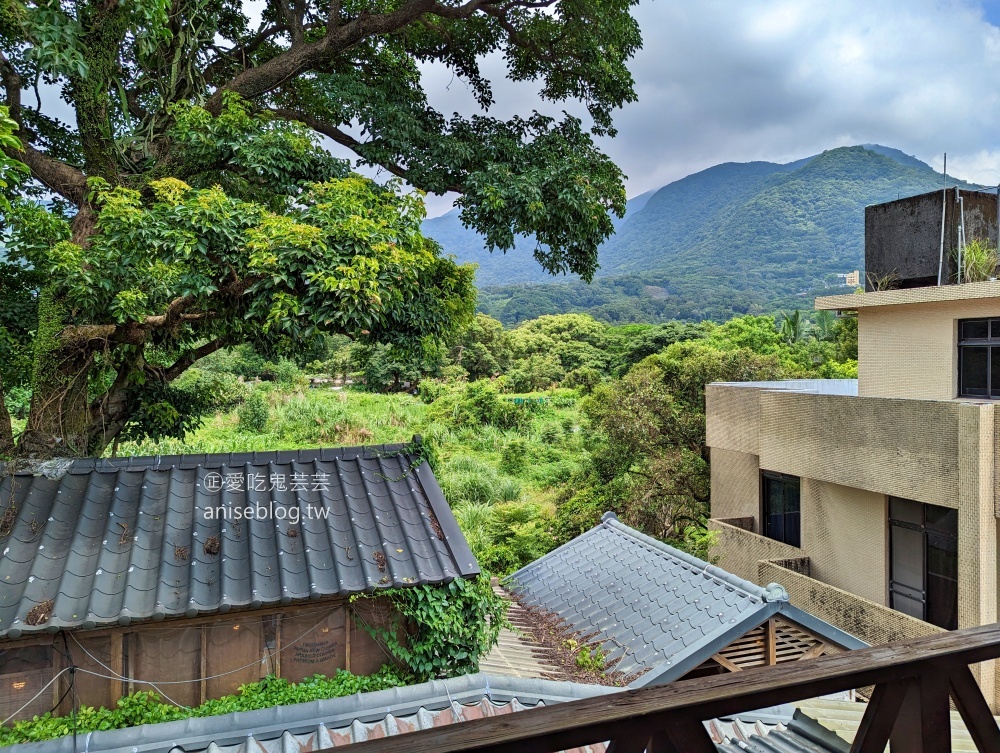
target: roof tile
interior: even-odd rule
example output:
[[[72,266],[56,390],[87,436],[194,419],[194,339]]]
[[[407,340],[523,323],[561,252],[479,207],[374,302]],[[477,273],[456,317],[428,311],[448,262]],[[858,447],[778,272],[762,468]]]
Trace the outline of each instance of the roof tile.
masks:
[[[417,462],[402,445],[303,451],[79,460],[71,462],[59,478],[19,470],[0,481],[0,495],[13,500],[18,512],[12,532],[0,544],[0,640],[56,627],[93,627],[121,622],[221,611],[359,592],[381,587],[443,582],[480,571],[429,468]],[[23,622],[32,606],[54,598],[54,614],[47,624],[33,627]],[[255,519],[258,506],[272,515],[272,519]],[[249,520],[244,514],[247,507],[255,508]],[[219,539],[216,552],[207,542]]]

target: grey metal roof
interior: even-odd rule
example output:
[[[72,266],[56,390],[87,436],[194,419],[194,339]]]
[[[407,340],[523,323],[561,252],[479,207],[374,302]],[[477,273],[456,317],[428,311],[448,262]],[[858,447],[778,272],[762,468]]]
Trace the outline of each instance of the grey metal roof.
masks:
[[[792,380],[732,382],[714,382],[713,385],[754,389],[759,389],[802,392],[808,393],[830,395],[858,396],[858,379],[794,379]]]
[[[741,734],[733,734],[724,742],[715,741],[719,753],[850,753],[850,744],[836,734],[796,708],[791,719],[775,728],[764,731],[758,726],[750,736],[745,737]]]
[[[779,612],[845,649],[867,645],[828,624],[789,605],[786,590],[774,583],[765,589],[622,524],[613,513],[606,513],[599,525],[511,575],[504,583],[527,605],[541,608],[560,616],[572,630],[584,636],[597,635],[612,668],[628,676],[646,671],[629,685],[633,687],[672,681],[704,662],[720,649]]]
[[[191,753],[198,750],[213,753],[295,753],[337,746],[536,707],[617,692],[621,689],[602,686],[480,674],[475,674],[399,688],[273,708],[78,735],[76,750],[71,736],[38,743],[27,743],[0,749],[20,753],[72,753],[83,749],[91,753]],[[585,753],[601,753],[603,745],[584,748]]]
[[[74,753],[78,750],[101,753],[299,753],[432,728],[564,702],[620,692],[618,688],[584,684],[483,674],[475,674],[399,688],[255,711],[147,725],[125,729],[78,734],[75,749],[72,735],[49,741],[21,744],[0,750],[21,753]],[[784,705],[704,722],[720,753],[842,753],[844,741],[792,706]],[[603,753],[604,744],[572,749],[581,753]]]
[[[480,571],[427,463],[415,464],[406,444],[365,447],[219,455],[174,456],[66,461],[29,470],[0,471],[0,638],[16,638],[34,632],[109,625],[258,607],[367,591],[382,587],[444,582]],[[271,518],[234,521],[234,509],[266,507]]]

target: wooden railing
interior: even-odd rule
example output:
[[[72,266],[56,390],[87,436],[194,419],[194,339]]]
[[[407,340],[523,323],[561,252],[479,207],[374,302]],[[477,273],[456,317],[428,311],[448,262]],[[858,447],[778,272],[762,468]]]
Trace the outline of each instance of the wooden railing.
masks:
[[[951,751],[949,699],[953,699],[980,753],[1000,753],[1000,731],[968,665],[1000,657],[1000,625],[990,625],[781,665],[639,689],[437,728],[351,745],[351,753],[459,753],[547,753],[609,741],[609,753],[717,753],[702,721],[864,686],[875,687],[851,749],[852,753],[882,753],[891,739],[891,753],[943,753]]]

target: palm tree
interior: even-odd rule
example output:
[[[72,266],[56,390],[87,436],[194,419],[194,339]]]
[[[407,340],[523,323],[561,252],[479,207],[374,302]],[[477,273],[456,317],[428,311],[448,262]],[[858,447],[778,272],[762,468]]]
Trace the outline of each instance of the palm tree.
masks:
[[[791,314],[783,312],[779,330],[782,336],[789,345],[796,343],[803,337],[804,323],[802,319],[800,310],[797,309]]]
[[[834,333],[835,318],[831,311],[821,310],[816,312],[814,323],[814,331],[818,340],[825,341],[833,341]]]

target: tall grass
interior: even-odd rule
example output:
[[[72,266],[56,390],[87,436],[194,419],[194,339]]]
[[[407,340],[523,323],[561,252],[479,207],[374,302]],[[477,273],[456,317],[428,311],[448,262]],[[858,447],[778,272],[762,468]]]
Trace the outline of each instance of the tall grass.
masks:
[[[987,281],[997,276],[997,268],[1000,263],[1000,255],[997,248],[989,245],[985,240],[977,238],[968,242],[963,249],[961,267],[962,271],[961,282],[980,282]],[[955,257],[956,266],[958,262],[958,255],[956,250]]]

